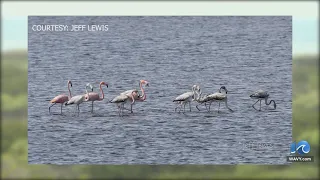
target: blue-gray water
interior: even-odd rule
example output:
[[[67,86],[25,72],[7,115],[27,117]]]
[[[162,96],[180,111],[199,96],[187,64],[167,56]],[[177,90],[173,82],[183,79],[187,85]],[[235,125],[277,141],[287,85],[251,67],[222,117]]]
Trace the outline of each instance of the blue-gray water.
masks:
[[[292,34],[291,17],[29,17],[29,28],[28,121],[29,163],[36,164],[237,164],[247,163],[268,164],[285,164],[292,137],[292,48]],[[86,83],[94,83],[97,92],[98,82],[103,81],[109,83],[109,88],[103,87],[106,99],[100,102],[94,102],[94,113],[90,114],[90,103],[81,104],[79,117],[75,116],[75,106],[64,107],[63,115],[48,115],[49,101],[57,95],[67,92],[67,79],[73,82],[72,95],[84,94]],[[219,114],[217,111],[218,104],[213,104],[211,112],[198,111],[193,103],[191,112],[175,113],[173,99],[186,91],[190,91],[193,84],[199,84],[204,94],[215,93],[223,84],[228,90],[228,104],[235,112],[229,112],[222,103]],[[134,107],[134,113],[124,112],[124,117],[119,117],[116,106],[107,102],[121,92],[129,89],[138,88],[140,78],[149,81],[150,86],[145,88],[147,96],[146,102],[137,102]],[[108,24],[108,31],[52,32],[36,32],[31,29],[35,24],[76,24],[93,25]],[[277,110],[267,109],[263,102],[261,112],[255,110],[250,106],[256,101],[249,98],[250,94],[259,88],[270,92],[270,98],[277,102]],[[51,108],[55,114],[60,113],[60,104]]]

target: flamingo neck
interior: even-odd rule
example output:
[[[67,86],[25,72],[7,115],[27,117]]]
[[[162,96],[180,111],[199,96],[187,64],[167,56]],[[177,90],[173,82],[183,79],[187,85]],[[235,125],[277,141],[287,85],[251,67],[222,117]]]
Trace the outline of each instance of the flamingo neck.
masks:
[[[266,105],[270,105],[271,103],[271,102],[270,100],[268,104],[268,98],[265,98],[265,103]]]
[[[192,88],[193,96],[193,100],[196,100],[195,94],[196,96],[195,88]]]
[[[206,95],[203,95],[202,98],[200,93],[199,101],[201,102],[205,101]]]
[[[144,90],[142,86],[142,83],[140,83],[140,87],[142,94],[141,102],[142,101],[144,101],[146,99],[146,95]]]
[[[69,95],[69,99],[73,98],[72,97],[70,89],[70,85],[68,81],[68,87]]]
[[[100,89],[102,96],[100,99],[101,100],[105,99],[104,98],[104,93],[102,89],[102,85],[101,87],[102,84],[100,84]]]
[[[269,103],[267,102],[268,98],[265,99],[265,104],[268,105],[270,105],[273,101],[274,103],[274,100],[270,100]]]
[[[197,97],[195,97],[195,100],[198,101],[200,100],[201,94],[198,92],[196,92]]]
[[[134,94],[133,91],[131,95],[132,103],[130,104],[134,104],[135,102]]]

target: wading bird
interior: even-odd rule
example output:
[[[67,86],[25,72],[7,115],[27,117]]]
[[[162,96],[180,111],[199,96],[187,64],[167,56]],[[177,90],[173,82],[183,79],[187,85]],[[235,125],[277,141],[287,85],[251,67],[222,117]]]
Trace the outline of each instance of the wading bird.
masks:
[[[257,91],[250,95],[250,98],[255,99],[259,99],[251,106],[256,110],[257,110],[254,105],[259,101],[260,101],[260,107],[259,111],[261,111],[261,100],[265,99],[265,103],[266,105],[270,105],[272,101],[274,104],[274,109],[276,109],[276,104],[274,100],[270,100],[269,103],[267,101],[269,97],[269,95],[266,91],[260,90]]]
[[[119,112],[119,116],[121,116],[123,112],[124,106],[124,104],[131,100],[131,104],[133,104],[135,102],[135,98],[133,98],[137,95],[138,91],[137,90],[133,90],[130,95],[122,94],[119,95],[114,98],[114,99],[108,102],[113,103],[115,103],[117,105]]]
[[[202,97],[202,93],[200,89],[201,88],[198,88],[199,90],[195,92],[198,94],[198,98],[195,99],[196,102],[198,102],[198,105],[196,105],[196,107],[199,111],[201,110],[197,107],[200,105],[204,104],[206,108],[209,112],[210,110],[210,109],[208,110],[207,105],[207,103],[211,101],[213,99],[209,99],[211,98],[207,96],[209,95],[203,95]]]
[[[141,96],[139,93],[137,89],[128,90],[124,92],[120,93],[120,95],[127,95],[131,96],[133,91],[135,91],[138,93],[135,93],[134,97],[135,101],[139,101],[141,102],[146,100],[146,95],[145,91],[143,87],[143,85],[148,86],[149,86],[149,82],[145,80],[141,80],[139,81],[139,85],[141,92]],[[133,104],[131,100],[130,109],[131,113],[133,113],[133,112],[132,108],[134,103]],[[127,104],[130,101],[126,101]],[[123,109],[125,109],[124,106],[123,104]]]
[[[86,91],[89,97],[88,101],[91,101],[92,103],[91,113],[93,113],[93,102],[96,101],[102,101],[104,98],[104,93],[102,89],[102,85],[105,85],[108,89],[108,84],[102,81],[99,85],[101,93],[101,97],[98,93],[94,92],[89,92],[87,90],[88,87],[92,89],[91,90],[93,91],[93,87],[89,82],[86,87]]]
[[[85,101],[88,101],[89,99],[89,95],[87,90],[87,86],[86,88],[86,92],[88,93],[81,95],[73,96],[69,101],[65,103],[65,107],[66,106],[74,104],[76,105],[76,109],[78,112],[78,117],[80,112],[79,105]],[[93,91],[92,87],[91,90],[92,91]]]
[[[219,102],[218,112],[219,114],[220,104],[221,102],[225,102],[225,104],[226,108],[232,112],[234,111],[232,109],[228,107],[227,100],[227,95],[228,91],[225,86],[221,86],[221,89],[220,87],[219,92],[208,95],[207,95],[206,99],[207,98],[209,102],[209,110],[210,112],[210,107],[213,101],[214,103],[215,101]]]
[[[51,113],[50,108],[54,105],[58,103],[59,104],[61,104],[61,115],[62,113],[62,108],[63,104],[69,100],[72,96],[71,94],[70,87],[72,87],[72,83],[69,79],[67,82],[68,92],[69,90],[69,96],[65,95],[66,94],[59,95],[54,98],[49,102],[53,104],[49,107],[49,113]]]
[[[195,92],[197,88],[197,85],[193,85],[192,87],[192,91],[191,92],[187,92],[180,95],[173,100],[173,102],[177,102],[178,104],[175,109],[176,112],[176,110],[180,105],[180,108],[179,113],[181,110],[183,105],[184,110],[182,111],[185,112],[185,106],[188,102],[189,103],[190,113],[191,111],[191,101],[195,100],[197,98],[195,97],[196,93]]]

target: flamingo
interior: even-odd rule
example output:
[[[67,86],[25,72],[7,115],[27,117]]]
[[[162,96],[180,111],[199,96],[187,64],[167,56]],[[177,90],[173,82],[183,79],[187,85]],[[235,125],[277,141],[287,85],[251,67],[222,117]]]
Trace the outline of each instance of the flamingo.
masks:
[[[274,105],[274,109],[276,109],[276,104],[274,100],[270,100],[269,103],[267,101],[269,97],[269,96],[268,92],[261,90],[259,90],[250,95],[250,98],[255,99],[259,99],[251,106],[256,110],[257,110],[254,106],[259,100],[260,102],[260,107],[259,111],[261,111],[261,100],[265,99],[265,103],[266,105],[270,105],[273,101]]]
[[[195,101],[196,101],[200,104],[196,105],[196,107],[200,112],[200,108],[199,110],[198,106],[203,104],[204,103],[207,110],[208,110],[207,106],[207,102],[210,102],[211,100],[209,96],[207,95],[203,95],[201,98],[202,93],[199,86],[198,87],[198,91],[195,92],[198,94],[198,98],[195,99]]]
[[[76,105],[76,110],[78,110],[78,117],[80,112],[79,105],[85,101],[89,101],[89,92],[87,91],[86,94],[74,96],[67,102],[66,101],[65,106],[71,105],[74,104]],[[91,91],[93,91],[93,89],[91,86]],[[87,87],[85,88],[87,89]]]
[[[133,90],[130,95],[130,96],[125,94],[121,94],[115,97],[113,100],[109,101],[111,103],[116,103],[117,106],[119,110],[119,116],[121,116],[122,111],[124,108],[124,104],[128,102],[128,100],[129,102],[131,97],[131,103],[132,105],[135,101],[135,98],[134,98],[138,93],[138,91],[137,90]]]
[[[96,101],[102,101],[104,98],[104,93],[102,89],[102,85],[103,85],[107,86],[108,89],[108,85],[108,84],[102,81],[99,86],[100,86],[100,90],[102,95],[100,97],[98,93],[92,92],[88,92],[87,89],[89,86],[93,92],[93,87],[89,82],[86,86],[86,91],[89,97],[88,101],[91,101],[92,103],[91,113],[93,113],[93,102]]]
[[[181,110],[183,105],[184,108],[184,111],[182,112],[185,112],[185,106],[188,102],[189,103],[190,113],[191,111],[191,106],[190,102],[195,99],[195,90],[197,89],[197,85],[193,85],[192,90],[191,92],[187,92],[180,95],[173,100],[173,102],[178,102],[178,104],[176,108],[175,107],[175,112],[178,107],[180,104],[180,108],[179,113]]]
[[[219,113],[220,106],[220,102],[225,102],[225,105],[226,107],[229,111],[233,112],[233,110],[232,109],[228,107],[227,102],[227,93],[228,91],[225,86],[221,86],[219,90],[219,92],[208,95],[207,98],[209,102],[209,110],[210,112],[210,107],[212,102],[215,101],[219,102],[218,113]]]
[[[127,95],[131,96],[133,91],[137,91],[136,92],[134,97],[135,101],[139,101],[141,102],[146,100],[146,94],[144,88],[143,89],[142,85],[149,86],[149,82],[145,80],[140,80],[139,83],[139,85],[142,95],[140,95],[137,89],[128,90],[121,93],[119,93],[123,95]],[[133,113],[133,112],[132,108],[134,103],[131,103],[130,108],[131,113]],[[125,109],[124,106],[123,108]]]
[[[51,113],[50,108],[56,104],[59,103],[61,104],[61,115],[62,113],[62,108],[63,104],[69,100],[72,96],[71,94],[70,87],[72,87],[72,83],[69,79],[67,82],[68,92],[69,90],[69,96],[65,95],[66,94],[59,95],[54,98],[49,102],[53,104],[49,107],[49,113]]]

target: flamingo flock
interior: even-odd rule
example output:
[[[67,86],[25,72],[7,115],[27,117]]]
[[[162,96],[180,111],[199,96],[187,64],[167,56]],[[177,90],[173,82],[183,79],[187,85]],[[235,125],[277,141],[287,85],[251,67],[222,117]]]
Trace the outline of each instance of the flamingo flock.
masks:
[[[71,93],[70,87],[72,87],[72,83],[69,79],[67,82],[68,92],[69,90],[69,96],[64,94],[56,96],[50,101],[51,105],[49,107],[49,112],[51,115],[51,107],[57,104],[61,104],[61,113],[62,115],[62,111],[63,105],[67,106],[72,105],[76,105],[76,110],[79,116],[80,110],[80,104],[84,102],[91,102],[91,113],[93,113],[94,107],[93,105],[95,101],[103,101],[105,97],[102,87],[102,86],[106,86],[108,88],[109,85],[105,82],[103,81],[99,83],[100,94],[95,92],[93,92],[93,86],[91,83],[87,83],[85,87],[85,93],[80,95],[72,96]],[[123,109],[127,109],[123,105],[130,103],[131,107],[130,110],[132,114],[133,112],[132,108],[136,101],[137,102],[142,102],[146,100],[146,94],[144,89],[143,86],[149,86],[149,82],[145,80],[140,80],[139,84],[141,92],[141,95],[137,89],[128,90],[120,93],[110,101],[108,102],[113,103],[117,105],[119,112],[119,116],[123,116]]]
[[[179,114],[182,110],[185,114],[185,107],[188,103],[189,107],[189,111],[191,111],[191,102],[197,102],[196,108],[200,111],[199,106],[204,104],[206,109],[210,113],[210,108],[212,103],[216,102],[219,104],[218,109],[218,114],[220,111],[220,103],[224,103],[226,108],[231,112],[234,112],[228,105],[228,100],[227,96],[228,92],[227,88],[225,86],[221,86],[218,92],[203,95],[199,85],[193,85],[190,91],[183,93],[175,98],[173,102],[177,104],[175,111],[179,108]],[[67,106],[71,105],[75,105],[78,116],[80,112],[80,104],[84,102],[91,102],[91,114],[94,110],[94,101],[103,101],[105,97],[102,87],[103,86],[109,87],[108,83],[103,81],[99,83],[100,94],[93,91],[93,85],[89,83],[86,84],[85,89],[85,93],[83,94],[72,96],[71,92],[70,87],[72,87],[72,82],[68,79],[67,84],[69,95],[63,94],[59,95],[55,97],[50,101],[49,112],[51,115],[51,107],[57,104],[61,104],[60,113],[62,114],[63,105]],[[116,104],[118,111],[119,116],[123,116],[123,110],[128,110],[133,114],[133,105],[137,102],[142,102],[146,100],[146,94],[144,88],[149,86],[149,82],[145,80],[140,80],[139,85],[141,93],[136,89],[133,89],[122,92],[107,102]],[[267,106],[273,103],[274,110],[276,108],[276,104],[274,100],[270,100],[268,103],[269,93],[263,90],[258,90],[250,95],[249,97],[257,100],[252,106],[256,111],[261,111],[261,101],[264,100]],[[259,102],[260,100],[260,108],[256,109],[254,105]],[[130,109],[125,108],[125,104],[130,104]]]
[[[185,108],[186,104],[189,104],[189,108],[191,112],[191,107],[190,103],[193,101],[197,102],[196,108],[200,111],[199,107],[197,106],[204,105],[205,105],[207,111],[211,112],[210,111],[211,104],[214,102],[218,102],[219,103],[218,110],[218,114],[220,111],[220,104],[222,101],[225,105],[225,106],[229,111],[233,112],[233,111],[228,105],[228,100],[227,95],[228,91],[226,87],[225,86],[221,86],[218,92],[216,92],[212,94],[202,95],[202,92],[199,85],[193,85],[191,89],[192,89],[192,91],[184,93],[180,95],[173,100],[174,103],[175,101],[178,105],[175,109],[176,112],[177,108],[180,108],[179,112],[181,111],[183,106],[183,112],[185,112]],[[274,107],[275,110],[276,108],[276,104],[274,100],[267,101],[269,97],[269,96],[268,92],[262,90],[258,90],[249,96],[253,99],[258,99],[257,102],[252,105],[252,107],[256,110],[261,111],[261,102],[264,98],[266,105],[270,105],[273,101]],[[254,105],[258,102],[259,100],[260,102],[260,110],[256,109]]]

